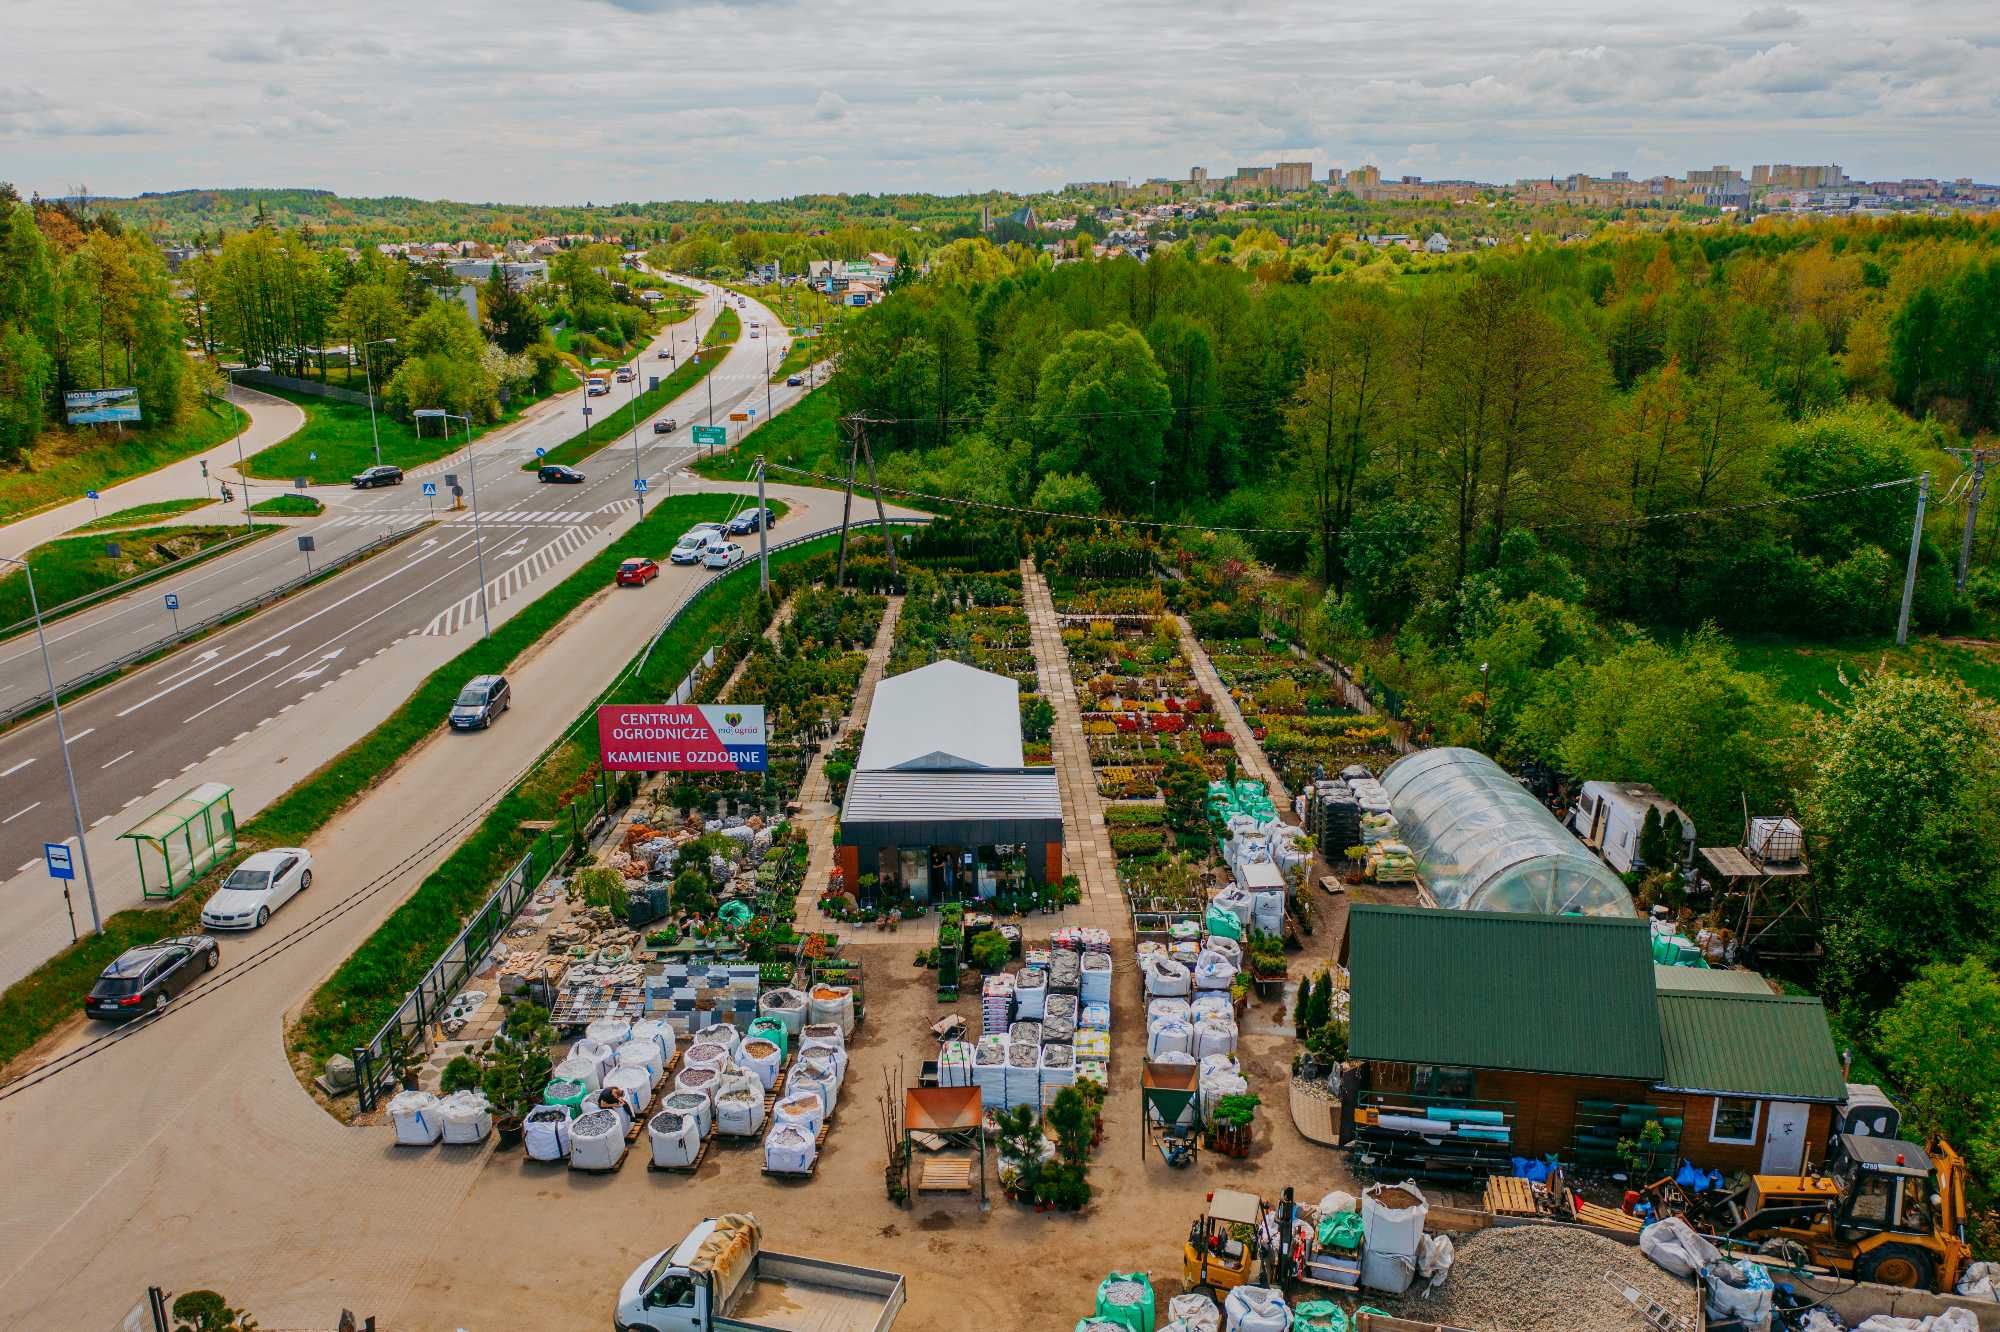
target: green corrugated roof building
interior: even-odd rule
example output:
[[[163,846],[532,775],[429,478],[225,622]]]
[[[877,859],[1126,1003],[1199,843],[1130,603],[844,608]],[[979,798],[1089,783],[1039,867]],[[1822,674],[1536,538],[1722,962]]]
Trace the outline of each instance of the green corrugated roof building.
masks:
[[[1351,977],[1350,1052],[1357,1059],[1517,1070],[1562,1075],[1659,1080],[1666,1072],[1647,924],[1635,919],[1427,909],[1358,904],[1351,910],[1344,950]]]
[[[1846,1094],[1843,1072],[1821,1001],[1812,997],[1663,988],[1658,993],[1659,1018],[1667,1068],[1659,1084],[1669,1090],[1803,1101],[1842,1102]]]

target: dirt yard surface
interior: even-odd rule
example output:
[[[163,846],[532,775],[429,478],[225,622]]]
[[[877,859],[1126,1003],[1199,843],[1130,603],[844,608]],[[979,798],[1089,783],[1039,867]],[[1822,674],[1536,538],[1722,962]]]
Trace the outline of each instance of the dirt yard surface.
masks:
[[[528,1162],[518,1151],[492,1158],[451,1224],[438,1228],[436,1243],[394,1327],[516,1329],[531,1309],[538,1328],[606,1328],[618,1286],[634,1265],[678,1239],[694,1221],[725,1211],[754,1211],[774,1249],[898,1271],[907,1277],[910,1298],[898,1328],[1067,1328],[1092,1309],[1096,1286],[1110,1271],[1149,1270],[1162,1303],[1179,1289],[1181,1245],[1207,1191],[1221,1186],[1258,1190],[1274,1198],[1287,1183],[1313,1201],[1333,1187],[1354,1188],[1340,1155],[1305,1141],[1292,1127],[1284,1101],[1292,1042],[1289,1013],[1274,1003],[1254,1003],[1244,1017],[1240,1057],[1253,1090],[1264,1096],[1251,1157],[1239,1161],[1204,1152],[1195,1167],[1177,1171],[1141,1154],[1138,1083],[1143,1053],[1143,1011],[1130,943],[1115,943],[1114,1036],[1105,1138],[1090,1168],[1094,1200],[1080,1215],[1043,1214],[1003,1199],[989,1173],[990,1210],[982,1214],[976,1197],[926,1195],[907,1209],[887,1201],[881,1099],[888,1081],[914,1080],[921,1062],[935,1052],[926,1028],[951,1010],[978,1026],[977,986],[967,986],[956,1009],[935,1002],[932,974],[913,965],[914,953],[931,942],[930,929],[909,927],[850,947],[867,965],[867,1016],[851,1043],[851,1065],[816,1179],[785,1183],[762,1176],[760,1146],[714,1142],[696,1176],[647,1172],[643,1135],[618,1173],[598,1177]],[[1038,945],[1047,931],[1029,919],[1025,934]]]

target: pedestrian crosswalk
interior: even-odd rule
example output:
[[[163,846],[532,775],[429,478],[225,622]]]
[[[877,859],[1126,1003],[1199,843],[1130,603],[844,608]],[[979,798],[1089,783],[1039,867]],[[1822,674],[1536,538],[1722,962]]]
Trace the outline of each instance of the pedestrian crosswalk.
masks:
[[[583,547],[589,539],[589,533],[581,527],[570,527],[560,535],[487,582],[488,607],[498,605],[524,589],[559,561]],[[475,590],[429,620],[421,633],[426,636],[449,635],[471,623],[479,614],[479,592]]]
[[[594,511],[497,510],[481,513],[482,521],[489,524],[506,525],[518,524],[563,526],[590,521]],[[390,524],[394,521],[440,515],[441,511],[418,508],[409,510],[378,510],[363,514],[348,514],[329,519],[323,526],[337,528]],[[458,516],[463,521],[470,521],[470,510]]]

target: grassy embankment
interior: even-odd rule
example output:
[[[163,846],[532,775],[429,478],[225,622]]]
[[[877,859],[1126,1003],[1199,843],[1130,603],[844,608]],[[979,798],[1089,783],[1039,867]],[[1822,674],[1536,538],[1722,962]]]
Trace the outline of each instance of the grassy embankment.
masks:
[[[1780,700],[1818,711],[1830,711],[1848,696],[1851,686],[1867,673],[1881,669],[1938,674],[1957,679],[1988,700],[2000,702],[2000,646],[1978,640],[1915,638],[1905,647],[1897,647],[1891,637],[1835,643],[1815,642],[1781,638],[1740,638],[1733,641],[1739,667],[1768,679]]]
[[[206,400],[182,421],[166,427],[148,428],[101,426],[52,430],[15,465],[0,469],[0,522],[10,521],[53,504],[83,497],[89,489],[99,490],[198,454],[232,437],[244,421],[244,413],[232,405]]]
[[[217,502],[211,497],[167,500],[133,506],[104,515],[71,529],[72,533],[80,533],[134,527],[190,511]]]
[[[630,437],[634,409],[629,400],[619,402],[615,384],[613,394],[596,399],[601,419],[549,450],[542,459],[531,459],[521,467],[529,472],[545,464],[576,465],[610,444]],[[691,359],[680,364],[654,388],[638,394],[636,413],[641,421],[699,383],[705,374],[714,368],[714,357],[705,357],[700,363]],[[703,335],[703,347],[729,347],[740,335],[740,322],[733,311],[725,310]]]
[[[134,579],[189,567],[218,552],[219,548],[246,535],[244,525],[194,525],[190,524],[117,531],[113,533],[59,538],[32,549],[23,557],[33,565],[36,593],[46,621],[52,608]],[[0,577],[0,625],[11,629],[33,618],[26,575],[17,568]],[[277,529],[265,524],[250,530],[254,537]],[[116,557],[109,553],[113,544],[120,548]]]
[[[306,424],[291,436],[253,455],[246,465],[251,478],[290,484],[301,475],[312,485],[340,484],[376,461],[368,406],[279,390],[263,390],[298,405],[306,414]],[[409,470],[434,461],[465,445],[464,427],[454,420],[446,432],[437,421],[405,422],[392,418],[377,401],[376,427],[380,433],[382,462]],[[492,423],[473,423],[474,440],[519,418],[521,406],[517,403]]]
[[[324,512],[325,506],[321,501],[311,496],[289,491],[255,503],[250,510],[253,515],[280,517],[312,517]]]
[[[239,848],[244,854],[264,846],[303,844],[343,807],[369,788],[442,724],[452,698],[471,675],[508,670],[513,660],[591,596],[608,585],[619,560],[636,551],[663,556],[689,523],[723,518],[734,498],[727,495],[694,495],[662,501],[610,551],[597,556],[499,626],[491,638],[476,643],[428,677],[391,716],[239,828]],[[80,999],[102,968],[126,949],[197,929],[200,906],[233,863],[231,859],[168,904],[117,912],[106,919],[104,936],[86,935],[0,994],[0,1068],[9,1063],[77,1012]],[[756,578],[739,575],[734,579],[754,592]]]
[[[832,394],[816,389],[786,410],[758,425],[736,448],[693,462],[692,471],[711,480],[747,481],[755,456],[761,453],[771,463],[834,475],[845,475],[846,457],[834,411]],[[809,479],[773,469],[768,478],[778,483],[816,484]]]

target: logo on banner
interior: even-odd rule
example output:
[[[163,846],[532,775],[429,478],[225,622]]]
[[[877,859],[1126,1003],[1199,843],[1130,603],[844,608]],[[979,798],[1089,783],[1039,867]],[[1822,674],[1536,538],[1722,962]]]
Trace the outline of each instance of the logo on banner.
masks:
[[[598,725],[602,768],[607,771],[764,772],[769,766],[763,705],[728,707],[713,705],[613,704],[598,708]]]

